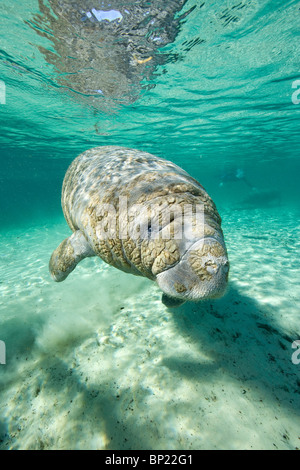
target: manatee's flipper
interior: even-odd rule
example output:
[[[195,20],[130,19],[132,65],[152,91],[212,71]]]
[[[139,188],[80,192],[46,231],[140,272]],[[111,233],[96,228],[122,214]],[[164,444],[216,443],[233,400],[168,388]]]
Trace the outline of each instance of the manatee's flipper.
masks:
[[[49,270],[52,277],[55,281],[60,282],[66,279],[66,278],[75,268],[78,263],[83,259],[87,257],[95,256],[95,254],[86,240],[82,232],[79,230],[74,232],[71,236],[65,239],[56,249],[52,254],[49,264]]]
[[[185,303],[185,300],[172,297],[167,295],[168,294],[163,293],[162,298],[162,302],[166,307],[171,308],[175,308]]]

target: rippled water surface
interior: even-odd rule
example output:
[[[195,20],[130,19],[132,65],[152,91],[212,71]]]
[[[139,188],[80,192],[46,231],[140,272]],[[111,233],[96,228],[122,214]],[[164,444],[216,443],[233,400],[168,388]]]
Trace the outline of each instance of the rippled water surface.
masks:
[[[186,449],[227,448],[294,449],[300,446],[299,396],[300,366],[292,360],[292,343],[299,339],[299,209],[300,1],[286,0],[173,0],[163,1],[77,0],[1,1],[0,90],[0,216],[0,339],[6,343],[6,364],[0,364],[0,449],[78,449]],[[52,251],[69,233],[60,208],[61,184],[68,165],[80,152],[99,145],[120,145],[147,151],[176,163],[202,183],[220,210],[231,264],[229,288],[224,298],[200,304],[188,303],[171,312],[161,302],[158,286],[148,280],[127,275],[93,258],[85,260],[63,284],[54,284],[48,274],[48,261]]]

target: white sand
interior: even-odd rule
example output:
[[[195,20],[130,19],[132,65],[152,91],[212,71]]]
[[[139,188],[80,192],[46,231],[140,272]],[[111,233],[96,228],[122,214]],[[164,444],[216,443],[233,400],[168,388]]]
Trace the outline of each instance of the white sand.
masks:
[[[277,215],[275,210],[223,213],[224,227],[231,263],[230,287],[226,296],[218,301],[186,305],[170,311],[160,301],[161,293],[156,285],[145,279],[127,275],[94,258],[83,261],[64,283],[58,284],[52,281],[48,273],[48,261],[52,251],[69,233],[65,222],[20,228],[0,233],[1,266],[0,271],[0,339],[6,342],[6,365],[0,365],[0,449],[294,449],[300,447],[300,366],[292,363],[292,341],[300,339],[299,322],[300,273],[299,266],[299,214],[284,209]]]

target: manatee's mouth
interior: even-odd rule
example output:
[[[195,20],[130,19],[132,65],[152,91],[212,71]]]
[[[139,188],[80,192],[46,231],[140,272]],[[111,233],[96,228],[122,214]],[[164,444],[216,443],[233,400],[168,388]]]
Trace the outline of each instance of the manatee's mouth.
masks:
[[[156,279],[159,286],[167,296],[177,299],[182,299],[186,301],[197,301],[209,299],[215,299],[223,296],[226,290],[228,277],[229,265],[225,245],[214,238],[210,237],[204,238],[191,243],[182,255],[180,261],[157,275]]]
[[[215,286],[205,286],[205,290],[202,289],[199,293],[195,288],[198,284],[198,286],[202,284],[199,280],[191,283],[192,288],[186,286],[186,278],[184,284],[180,282],[172,282],[173,286],[171,288],[164,286],[164,274],[167,272],[163,272],[158,275],[156,280],[158,285],[164,294],[169,297],[177,300],[197,302],[212,299],[212,300],[220,298],[224,295],[227,289],[227,276],[220,282],[219,282],[217,287]],[[172,274],[173,276],[172,270],[174,267],[168,270],[168,274]]]

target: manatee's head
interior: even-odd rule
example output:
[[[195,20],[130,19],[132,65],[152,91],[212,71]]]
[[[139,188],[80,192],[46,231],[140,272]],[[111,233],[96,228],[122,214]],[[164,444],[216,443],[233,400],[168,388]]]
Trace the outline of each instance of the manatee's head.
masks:
[[[225,246],[220,242],[213,238],[203,238],[192,244],[184,253],[176,264],[160,273],[155,277],[159,286],[164,293],[162,301],[169,307],[179,305],[185,301],[198,301],[208,299],[213,299],[221,297],[225,292],[227,284],[229,269],[229,263]]]
[[[169,307],[175,307],[186,301],[197,301],[221,297],[225,292],[228,278],[229,266],[226,249],[221,228],[221,219],[214,204],[207,194],[203,194],[203,201],[198,194],[195,207],[195,200],[187,193],[156,197],[154,203],[150,205],[151,201],[143,206],[143,210],[132,218],[134,228],[138,227],[139,238],[140,258],[136,257],[134,250],[131,259],[131,263],[141,270],[137,263],[142,266],[144,275],[156,281],[163,292],[162,302]]]

